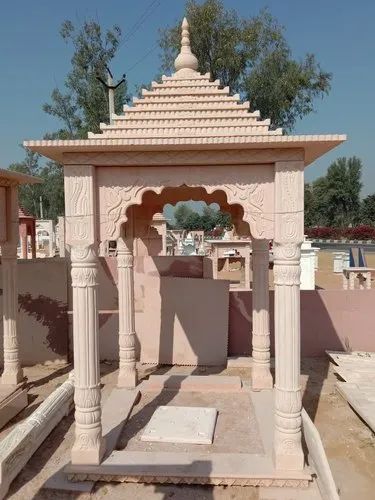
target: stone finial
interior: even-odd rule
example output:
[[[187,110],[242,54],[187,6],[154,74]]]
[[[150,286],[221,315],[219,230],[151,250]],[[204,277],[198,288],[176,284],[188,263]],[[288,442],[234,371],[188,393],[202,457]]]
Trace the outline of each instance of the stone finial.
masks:
[[[177,74],[182,76],[191,74],[195,74],[198,67],[198,61],[195,55],[191,52],[189,30],[189,25],[187,20],[185,16],[182,23],[182,28],[181,49],[179,54],[175,60],[175,68]]]

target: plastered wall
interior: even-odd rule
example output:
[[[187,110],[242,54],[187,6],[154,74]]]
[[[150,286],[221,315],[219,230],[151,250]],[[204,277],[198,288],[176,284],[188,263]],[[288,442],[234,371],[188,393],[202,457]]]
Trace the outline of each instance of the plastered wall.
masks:
[[[71,294],[68,265],[65,259],[18,260],[19,306],[19,328],[21,343],[21,358],[24,365],[49,362],[59,362],[72,359],[71,320]],[[340,350],[346,349],[375,351],[374,325],[375,321],[375,290],[316,290],[301,292],[301,356],[324,356],[325,349]],[[165,292],[172,294],[174,307],[177,312],[184,307],[188,295],[203,293],[203,298],[189,305],[192,316],[205,310],[205,297],[209,294],[212,300],[216,287],[206,288],[198,285],[203,277],[210,277],[206,269],[206,259],[198,256],[190,257],[172,257],[135,257],[135,298],[136,326],[139,333],[155,330],[155,325],[161,325],[161,301],[151,302],[147,299],[163,288],[163,301],[166,305],[169,299]],[[118,358],[118,311],[116,258],[101,258],[99,268],[99,287],[98,294],[101,359],[112,360]],[[252,291],[230,291],[228,313],[228,355],[247,355],[251,353],[251,321]],[[174,277],[197,281],[191,284],[186,282],[186,294],[181,287],[177,297],[175,284],[161,287],[161,279]],[[208,319],[212,318],[212,325],[222,321],[223,305],[221,301],[214,316],[215,307],[209,309]],[[273,345],[273,320],[274,294],[270,292],[271,337]],[[197,328],[202,328],[202,334],[213,337],[214,333],[202,323]],[[2,322],[0,322],[0,365],[2,362]],[[0,264],[0,314],[2,314],[2,285]],[[153,287],[152,293],[147,294],[149,287]],[[139,341],[137,348],[139,354]]]

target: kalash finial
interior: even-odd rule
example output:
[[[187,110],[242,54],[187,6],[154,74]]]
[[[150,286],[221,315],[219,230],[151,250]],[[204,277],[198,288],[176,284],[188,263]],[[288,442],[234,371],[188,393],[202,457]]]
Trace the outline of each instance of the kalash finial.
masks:
[[[189,30],[189,25],[187,20],[185,16],[182,23],[182,28],[181,49],[179,54],[175,60],[175,64],[176,74],[183,76],[191,74],[195,74],[198,67],[198,61],[195,55],[191,52]]]

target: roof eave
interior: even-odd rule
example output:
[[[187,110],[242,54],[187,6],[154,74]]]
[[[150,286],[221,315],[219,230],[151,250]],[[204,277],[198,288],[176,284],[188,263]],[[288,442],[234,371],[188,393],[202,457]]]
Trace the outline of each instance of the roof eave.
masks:
[[[133,143],[126,142],[126,139],[103,139],[65,140],[48,140],[24,141],[23,145],[29,149],[62,164],[64,153],[70,153],[109,152],[151,151],[192,150],[253,149],[303,149],[305,153],[305,165],[308,165],[346,140],[346,135],[302,135],[300,136],[251,136],[251,140],[240,140],[214,142],[210,141],[205,142],[201,140],[185,142],[183,138],[172,142],[154,141],[150,139],[143,142]]]
[[[6,179],[8,180],[17,182],[17,184],[32,184],[43,183],[44,181],[40,178],[26,174],[21,173],[16,171],[12,171],[7,169],[0,169],[0,178]]]

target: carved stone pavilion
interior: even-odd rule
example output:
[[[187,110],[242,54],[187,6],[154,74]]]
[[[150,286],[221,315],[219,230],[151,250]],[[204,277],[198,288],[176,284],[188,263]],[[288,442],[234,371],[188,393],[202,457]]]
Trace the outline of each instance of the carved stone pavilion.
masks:
[[[251,234],[253,253],[253,360],[252,383],[255,390],[274,389],[273,453],[275,470],[292,471],[292,475],[304,469],[304,456],[301,444],[300,334],[300,250],[304,237],[304,169],[315,160],[345,140],[345,135],[283,135],[281,129],[272,130],[270,120],[261,120],[259,112],[249,112],[249,102],[241,103],[239,95],[230,95],[230,90],[197,71],[198,63],[190,48],[188,24],[185,18],[182,25],[182,47],[175,63],[175,74],[162,77],[162,83],[152,82],[152,90],[142,90],[142,98],[133,98],[134,106],[124,106],[124,115],[112,115],[112,125],[101,124],[101,134],[89,133],[85,140],[31,140],[24,143],[26,147],[64,165],[66,224],[66,241],[71,250],[75,387],[75,441],[70,459],[76,471],[93,471],[94,477],[99,477],[106,448],[102,433],[98,337],[97,284],[98,248],[109,240],[117,240],[119,312],[119,363],[118,388],[133,388],[137,386],[135,339],[133,260],[133,232],[137,218],[144,210],[151,218],[166,204],[185,199],[200,199],[210,203],[215,202],[232,213],[238,234]],[[270,240],[274,241],[275,339],[275,382],[270,371],[269,296],[268,269]],[[121,474],[114,466],[108,474]]]

